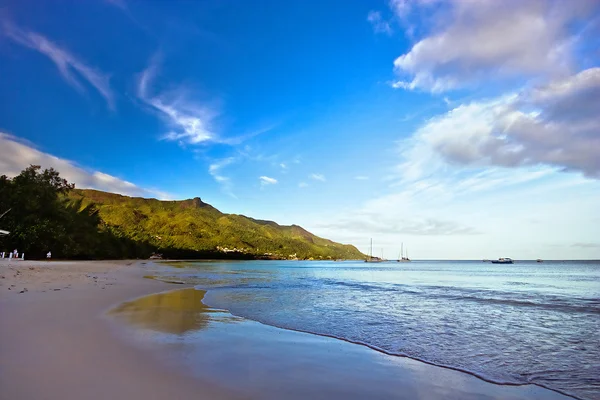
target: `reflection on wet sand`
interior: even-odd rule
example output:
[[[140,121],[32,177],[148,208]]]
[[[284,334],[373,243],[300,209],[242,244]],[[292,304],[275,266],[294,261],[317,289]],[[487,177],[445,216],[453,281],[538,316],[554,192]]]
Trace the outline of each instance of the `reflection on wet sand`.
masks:
[[[180,335],[193,331],[197,331],[207,328],[211,321],[232,322],[238,319],[222,311],[208,307],[201,302],[206,292],[192,288],[155,294],[139,298],[122,304],[110,311],[109,314],[123,320],[136,327],[167,333]]]
[[[170,356],[191,375],[240,392],[251,399],[279,400],[330,399],[360,400],[364,399],[477,400],[483,399],[506,400],[560,400],[568,398],[557,393],[535,386],[505,386],[488,383],[468,374],[427,364],[406,358],[388,356],[365,347],[332,338],[281,329],[232,315],[228,312],[208,307],[202,303],[206,292],[193,289],[184,289],[147,296],[122,304],[109,313],[143,331],[143,339],[149,339],[153,348],[168,349]],[[165,335],[177,335],[174,341],[165,340]]]

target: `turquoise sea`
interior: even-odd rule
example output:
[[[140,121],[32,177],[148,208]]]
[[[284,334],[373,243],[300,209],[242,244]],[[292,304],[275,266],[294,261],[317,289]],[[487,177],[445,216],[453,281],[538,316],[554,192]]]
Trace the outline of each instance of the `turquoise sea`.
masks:
[[[245,261],[241,262],[179,262],[161,267],[160,275],[194,284],[208,291],[203,300],[208,306],[229,310],[232,314],[274,326],[334,337],[366,345],[388,354],[408,357],[470,373],[488,381],[505,384],[535,384],[583,399],[600,399],[600,261],[547,261],[542,263],[519,261],[509,266],[472,261],[415,261],[408,263],[393,262],[373,264],[360,262]]]

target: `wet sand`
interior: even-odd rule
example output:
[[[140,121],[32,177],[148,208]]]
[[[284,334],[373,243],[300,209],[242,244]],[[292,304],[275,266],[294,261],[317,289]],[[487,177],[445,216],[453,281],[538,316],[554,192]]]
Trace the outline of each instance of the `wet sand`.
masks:
[[[334,339],[275,328],[234,316],[223,310],[216,310],[201,304],[204,292],[191,289],[172,291],[182,287],[142,278],[153,267],[137,262],[0,262],[0,399],[188,399],[233,399],[242,398],[265,399],[327,398],[354,399],[374,398],[415,399],[563,399],[568,397],[534,386],[501,386],[488,383],[467,374],[429,365],[405,358],[388,356],[364,347]]]
[[[157,362],[154,353],[144,351],[118,339],[104,316],[106,309],[130,298],[163,290],[173,286],[144,278],[145,266],[139,263],[125,262],[14,262],[0,261],[0,399],[39,400],[92,399],[236,399],[240,396],[207,380],[188,376]]]
[[[127,302],[110,311],[109,315],[131,327],[128,332],[129,340],[140,346],[162,348],[168,356],[162,361],[179,366],[188,373],[230,387],[253,398],[268,399],[304,399],[308,398],[337,399],[568,399],[561,394],[534,385],[514,386],[492,384],[462,372],[434,366],[407,358],[387,355],[363,346],[331,338],[277,328],[235,316],[224,310],[213,309],[202,303],[205,292],[191,288],[150,295]]]

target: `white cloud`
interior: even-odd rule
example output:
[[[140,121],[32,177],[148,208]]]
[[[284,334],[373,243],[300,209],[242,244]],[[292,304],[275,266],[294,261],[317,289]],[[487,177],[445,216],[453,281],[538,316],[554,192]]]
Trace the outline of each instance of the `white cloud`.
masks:
[[[17,175],[24,169],[30,165],[39,165],[45,168],[53,168],[59,172],[62,177],[75,184],[79,188],[89,188],[131,196],[154,197],[165,199],[171,197],[166,193],[154,190],[142,188],[132,183],[104,173],[99,171],[88,171],[71,161],[59,158],[40,151],[13,136],[0,132],[0,149],[2,149],[2,157],[0,157],[0,173],[12,177]]]
[[[228,157],[214,162],[209,165],[209,173],[213,178],[221,187],[224,192],[233,198],[237,198],[233,192],[233,184],[230,177],[224,175],[222,170],[226,167],[238,161],[238,158],[234,157]]]
[[[278,183],[277,179],[266,176],[260,176],[259,178],[261,185],[261,186],[277,184]]]
[[[177,90],[167,93],[151,94],[151,88],[152,82],[155,77],[158,68],[157,64],[158,56],[155,56],[148,67],[141,73],[138,85],[138,97],[145,103],[150,106],[164,118],[172,129],[164,135],[164,139],[189,144],[197,144],[217,140],[216,136],[209,126],[215,115],[214,111],[206,107],[195,104],[187,99],[183,90]]]
[[[369,238],[373,237],[377,248],[385,247],[387,257],[396,257],[402,242],[410,247],[414,258],[482,259],[507,255],[517,258],[548,258],[585,257],[582,253],[572,252],[566,253],[557,248],[543,251],[549,243],[562,243],[588,242],[597,230],[596,222],[588,221],[600,195],[600,186],[577,175],[557,173],[555,169],[547,167],[528,167],[514,168],[461,166],[444,163],[433,149],[425,160],[420,158],[422,152],[404,151],[402,168],[398,169],[397,184],[383,189],[390,193],[377,195],[360,206],[301,222],[309,229],[319,235],[339,241],[349,241],[357,245],[368,244]],[[423,164],[419,175],[405,175],[403,167],[415,159]]]
[[[286,164],[284,163],[280,163],[279,166],[284,170],[286,170],[288,168]]]
[[[600,4],[592,0],[570,1],[549,1],[541,0],[519,1],[515,0],[503,1],[488,0],[470,1],[452,0],[444,7],[438,7],[432,32],[419,41],[408,52],[394,60],[394,69],[401,78],[392,85],[396,88],[417,89],[441,92],[469,85],[492,76],[537,76],[541,74],[549,76],[559,76],[570,71],[573,64],[573,51],[578,35],[573,33],[574,22],[587,17],[590,10]],[[392,6],[401,17],[411,10],[410,2],[394,1]]]
[[[225,167],[235,162],[237,160],[233,157],[228,157],[215,162],[209,165],[209,174],[214,178],[216,182],[223,183],[231,181],[229,178],[222,175],[221,170]]]
[[[569,77],[525,90],[517,94],[504,96],[490,101],[475,102],[458,106],[445,114],[431,119],[417,131],[415,138],[424,147],[433,149],[451,163],[476,166],[495,165],[506,167],[543,164],[571,171],[579,171],[588,177],[600,179],[600,121],[597,116],[600,109],[600,68],[592,68]]]
[[[309,186],[306,182],[300,182],[298,185],[299,188],[305,188]]]
[[[591,68],[572,75],[553,79],[543,84],[539,83],[497,98],[456,105],[449,111],[425,121],[411,136],[398,142],[400,160],[390,184],[362,206],[302,223],[317,234],[336,240],[367,244],[369,237],[373,237],[379,247],[385,247],[387,256],[396,256],[401,242],[410,245],[414,258],[488,258],[508,255],[517,258],[598,258],[598,248],[594,246],[559,246],[565,243],[592,243],[597,234],[597,222],[589,217],[596,214],[600,188],[600,177],[600,123],[597,117],[600,106],[600,68]],[[561,173],[565,170],[583,174]]]
[[[72,86],[81,93],[85,92],[85,89],[81,82],[82,79],[95,88],[98,93],[104,98],[110,108],[114,110],[114,95],[110,85],[110,76],[88,65],[72,54],[40,34],[30,31],[23,30],[12,24],[3,20],[3,30],[5,35],[15,42],[21,45],[34,50],[46,56],[55,64],[63,78]]]
[[[326,180],[325,176],[322,174],[321,174],[314,173],[310,175],[310,179],[311,178],[318,181],[325,182]]]
[[[390,35],[393,33],[392,29],[389,22],[383,19],[380,12],[376,11],[370,11],[367,16],[367,21],[371,24],[373,28],[375,33],[384,33]]]

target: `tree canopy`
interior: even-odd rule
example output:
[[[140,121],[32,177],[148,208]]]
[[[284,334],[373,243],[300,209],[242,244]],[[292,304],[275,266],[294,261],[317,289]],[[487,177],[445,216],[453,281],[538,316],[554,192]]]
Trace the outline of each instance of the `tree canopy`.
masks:
[[[40,166],[32,165],[13,178],[0,175],[0,213],[10,210],[0,221],[0,229],[11,231],[9,235],[0,236],[0,249],[5,252],[17,248],[29,258],[42,258],[49,251],[57,258],[147,258],[155,251],[171,258],[277,258],[356,259],[364,256],[353,246],[339,244],[316,236],[298,226],[282,226],[274,222],[257,220],[240,215],[223,213],[198,198],[180,201],[161,201],[154,199],[133,198],[94,190],[77,190],[53,169],[42,170]]]

